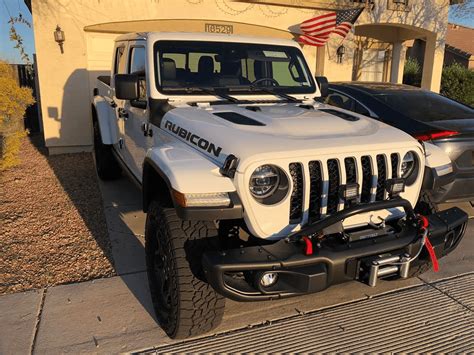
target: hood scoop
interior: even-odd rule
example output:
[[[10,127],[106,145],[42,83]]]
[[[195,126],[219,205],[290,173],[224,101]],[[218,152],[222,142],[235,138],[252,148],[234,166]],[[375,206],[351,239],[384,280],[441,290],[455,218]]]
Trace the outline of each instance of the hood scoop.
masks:
[[[215,113],[212,113],[217,116],[218,116],[223,119],[232,123],[240,125],[255,126],[265,126],[265,124],[254,119],[235,112],[219,112]]]
[[[359,118],[355,116],[353,116],[344,112],[332,109],[320,109],[318,110],[341,118],[347,121],[356,122],[354,121],[359,121]]]

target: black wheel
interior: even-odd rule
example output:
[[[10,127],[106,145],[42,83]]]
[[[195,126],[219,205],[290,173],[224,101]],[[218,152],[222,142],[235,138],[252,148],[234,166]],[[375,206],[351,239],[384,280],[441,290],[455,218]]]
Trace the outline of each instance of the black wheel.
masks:
[[[202,268],[201,259],[203,251],[217,246],[217,230],[214,223],[206,221],[183,221],[176,214],[175,209],[161,207],[156,200],[150,204],[147,216],[145,235],[145,248],[149,285],[154,308],[158,321],[166,333],[172,338],[184,338],[201,334],[209,331],[219,325],[223,315],[226,300],[220,295],[206,282]]]
[[[93,125],[94,145],[94,153],[96,169],[99,177],[103,180],[112,180],[120,177],[121,173],[121,169],[113,154],[112,149],[112,145],[107,145],[103,144],[101,139],[99,127],[96,120]]]

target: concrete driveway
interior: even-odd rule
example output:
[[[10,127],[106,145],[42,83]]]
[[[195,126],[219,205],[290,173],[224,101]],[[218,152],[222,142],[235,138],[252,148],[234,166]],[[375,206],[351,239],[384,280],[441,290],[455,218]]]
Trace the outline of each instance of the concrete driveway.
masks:
[[[0,326],[0,353],[34,352],[39,353],[87,352],[119,352],[159,348],[176,343],[168,338],[158,326],[154,317],[147,284],[144,260],[143,231],[146,216],[141,212],[141,196],[135,186],[124,178],[117,181],[101,184],[109,232],[118,276],[81,283],[59,286],[0,297],[0,312],[2,319]],[[273,324],[299,318],[317,311],[335,309],[336,306],[349,305],[370,300],[377,296],[385,297],[393,292],[411,292],[421,287],[434,287],[442,280],[474,273],[474,224],[471,220],[465,239],[455,252],[440,261],[441,271],[437,273],[429,272],[418,278],[399,281],[382,281],[375,289],[357,282],[353,282],[335,286],[321,293],[271,302],[239,303],[228,300],[222,325],[212,334],[240,334],[250,327],[265,328]],[[296,327],[281,331],[299,331]],[[171,352],[180,348],[163,348]],[[287,350],[296,349],[293,345]],[[436,294],[430,301],[436,300]],[[456,320],[454,309],[452,315]]]

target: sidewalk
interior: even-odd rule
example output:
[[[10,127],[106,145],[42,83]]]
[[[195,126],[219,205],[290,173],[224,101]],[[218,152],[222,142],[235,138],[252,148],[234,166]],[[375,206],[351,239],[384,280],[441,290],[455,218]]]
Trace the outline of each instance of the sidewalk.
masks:
[[[32,351],[36,353],[88,352],[121,352],[160,347],[173,343],[158,326],[154,317],[148,290],[144,261],[143,232],[145,217],[141,210],[140,192],[125,178],[115,182],[109,182],[101,185],[113,255],[118,276],[110,278],[9,295],[0,297],[0,312],[2,321],[0,325],[0,353],[27,353]],[[348,283],[332,287],[322,293],[270,302],[239,303],[228,300],[223,322],[214,334],[265,324],[290,317],[300,318],[302,314],[356,301],[369,300],[374,296],[397,290],[420,286],[433,285],[436,281],[468,273],[474,273],[474,223],[471,222],[465,238],[455,252],[441,261],[441,273],[428,272],[419,279],[380,282],[377,288],[372,288],[357,282]],[[444,296],[441,291],[432,297],[442,302]]]

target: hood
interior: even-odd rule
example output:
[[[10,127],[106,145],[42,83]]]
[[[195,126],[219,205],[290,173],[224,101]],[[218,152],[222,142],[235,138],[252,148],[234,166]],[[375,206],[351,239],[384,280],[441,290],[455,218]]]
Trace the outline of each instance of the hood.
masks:
[[[315,156],[322,154],[365,151],[391,148],[395,151],[398,147],[417,146],[417,142],[406,133],[370,118],[323,104],[305,105],[294,103],[242,105],[226,104],[201,107],[178,107],[167,112],[160,123],[162,128],[221,164],[227,155],[232,154],[240,159],[239,170],[246,165],[247,160],[266,159],[278,156],[282,157]]]

